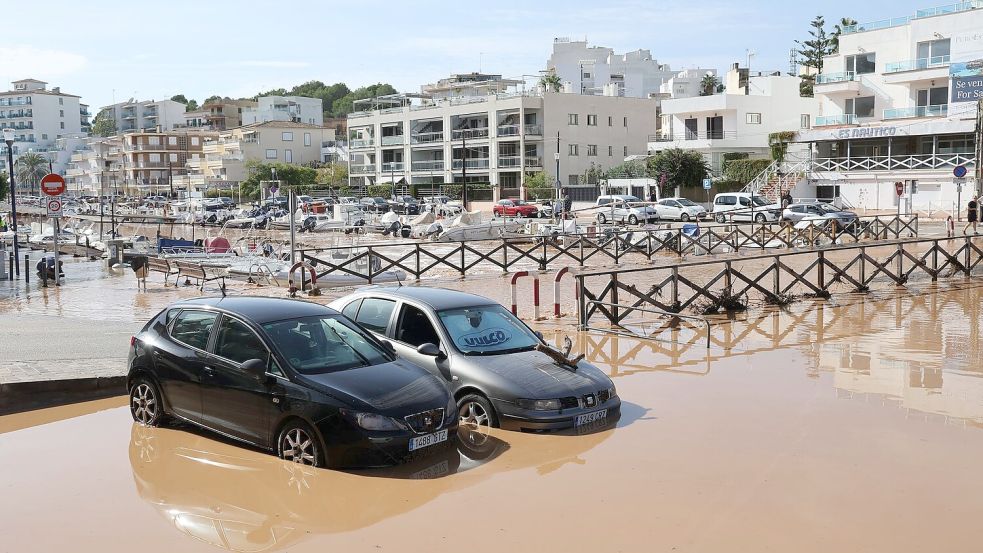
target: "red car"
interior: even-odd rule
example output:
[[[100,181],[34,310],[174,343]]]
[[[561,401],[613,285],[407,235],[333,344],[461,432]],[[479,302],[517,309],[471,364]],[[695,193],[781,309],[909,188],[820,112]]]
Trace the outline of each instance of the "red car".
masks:
[[[539,210],[537,206],[519,199],[503,199],[493,206],[493,215],[503,217],[538,217]]]

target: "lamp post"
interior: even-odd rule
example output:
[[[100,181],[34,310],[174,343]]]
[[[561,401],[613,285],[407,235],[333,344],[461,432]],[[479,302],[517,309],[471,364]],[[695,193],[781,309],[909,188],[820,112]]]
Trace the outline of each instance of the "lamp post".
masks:
[[[14,133],[13,129],[8,128],[3,130],[3,140],[7,147],[7,156],[9,171],[9,182],[11,205],[11,222],[14,230],[13,239],[14,267],[15,275],[19,277],[19,255],[17,233],[16,191],[14,171],[13,152],[12,148],[14,141]],[[26,266],[24,270],[28,270]]]

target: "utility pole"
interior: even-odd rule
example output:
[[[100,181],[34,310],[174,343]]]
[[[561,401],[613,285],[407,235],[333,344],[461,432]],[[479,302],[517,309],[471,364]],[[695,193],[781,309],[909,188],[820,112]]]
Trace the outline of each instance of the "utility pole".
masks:
[[[467,155],[468,153],[466,141],[467,133],[466,129],[462,131],[462,204],[465,211],[469,211],[467,183]]]
[[[174,199],[173,177],[172,166],[171,162],[168,160],[168,179],[169,185],[170,199]]]
[[[14,136],[14,132],[12,128],[3,129],[3,140],[7,148],[7,157],[9,172],[9,184],[11,208],[11,223],[13,232],[13,241],[12,245],[14,257],[14,266],[12,269],[16,277],[20,277],[20,268],[18,239],[17,232],[20,230],[17,223],[16,182],[15,183],[13,152]],[[25,265],[25,273],[30,269]]]
[[[556,207],[558,204],[565,208],[565,203],[559,203],[563,201],[560,194],[560,186],[561,182],[560,177],[560,131],[557,131],[557,141],[555,157],[555,176],[556,180],[554,186],[556,199],[554,202],[553,212],[556,213]],[[561,216],[565,216],[564,212]]]

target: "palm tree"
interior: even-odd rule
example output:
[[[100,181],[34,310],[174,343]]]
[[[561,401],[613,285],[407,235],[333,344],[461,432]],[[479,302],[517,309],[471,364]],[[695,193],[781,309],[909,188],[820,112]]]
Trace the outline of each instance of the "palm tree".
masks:
[[[832,53],[838,52],[839,46],[839,38],[845,28],[855,26],[859,23],[851,18],[845,17],[841,18],[840,22],[834,26],[834,30],[830,38],[830,46]]]
[[[38,186],[41,180],[49,171],[49,161],[43,154],[32,152],[28,152],[18,157],[15,166],[16,175],[19,183],[28,184],[31,186],[31,190],[32,196],[35,192],[35,187]]]
[[[539,85],[549,92],[559,92],[562,87],[562,82],[558,75],[555,72],[555,70],[550,70],[549,72],[541,76],[539,81]]]
[[[707,73],[703,78],[700,85],[700,96],[708,96],[713,95],[719,84],[717,77],[710,73]]]

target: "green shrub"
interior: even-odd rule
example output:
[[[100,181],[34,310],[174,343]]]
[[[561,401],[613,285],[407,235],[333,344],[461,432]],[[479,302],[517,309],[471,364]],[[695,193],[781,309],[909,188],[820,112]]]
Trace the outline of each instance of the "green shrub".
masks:
[[[723,175],[726,181],[740,182],[742,186],[752,180],[769,166],[772,162],[768,159],[735,159],[730,161],[724,166]]]

